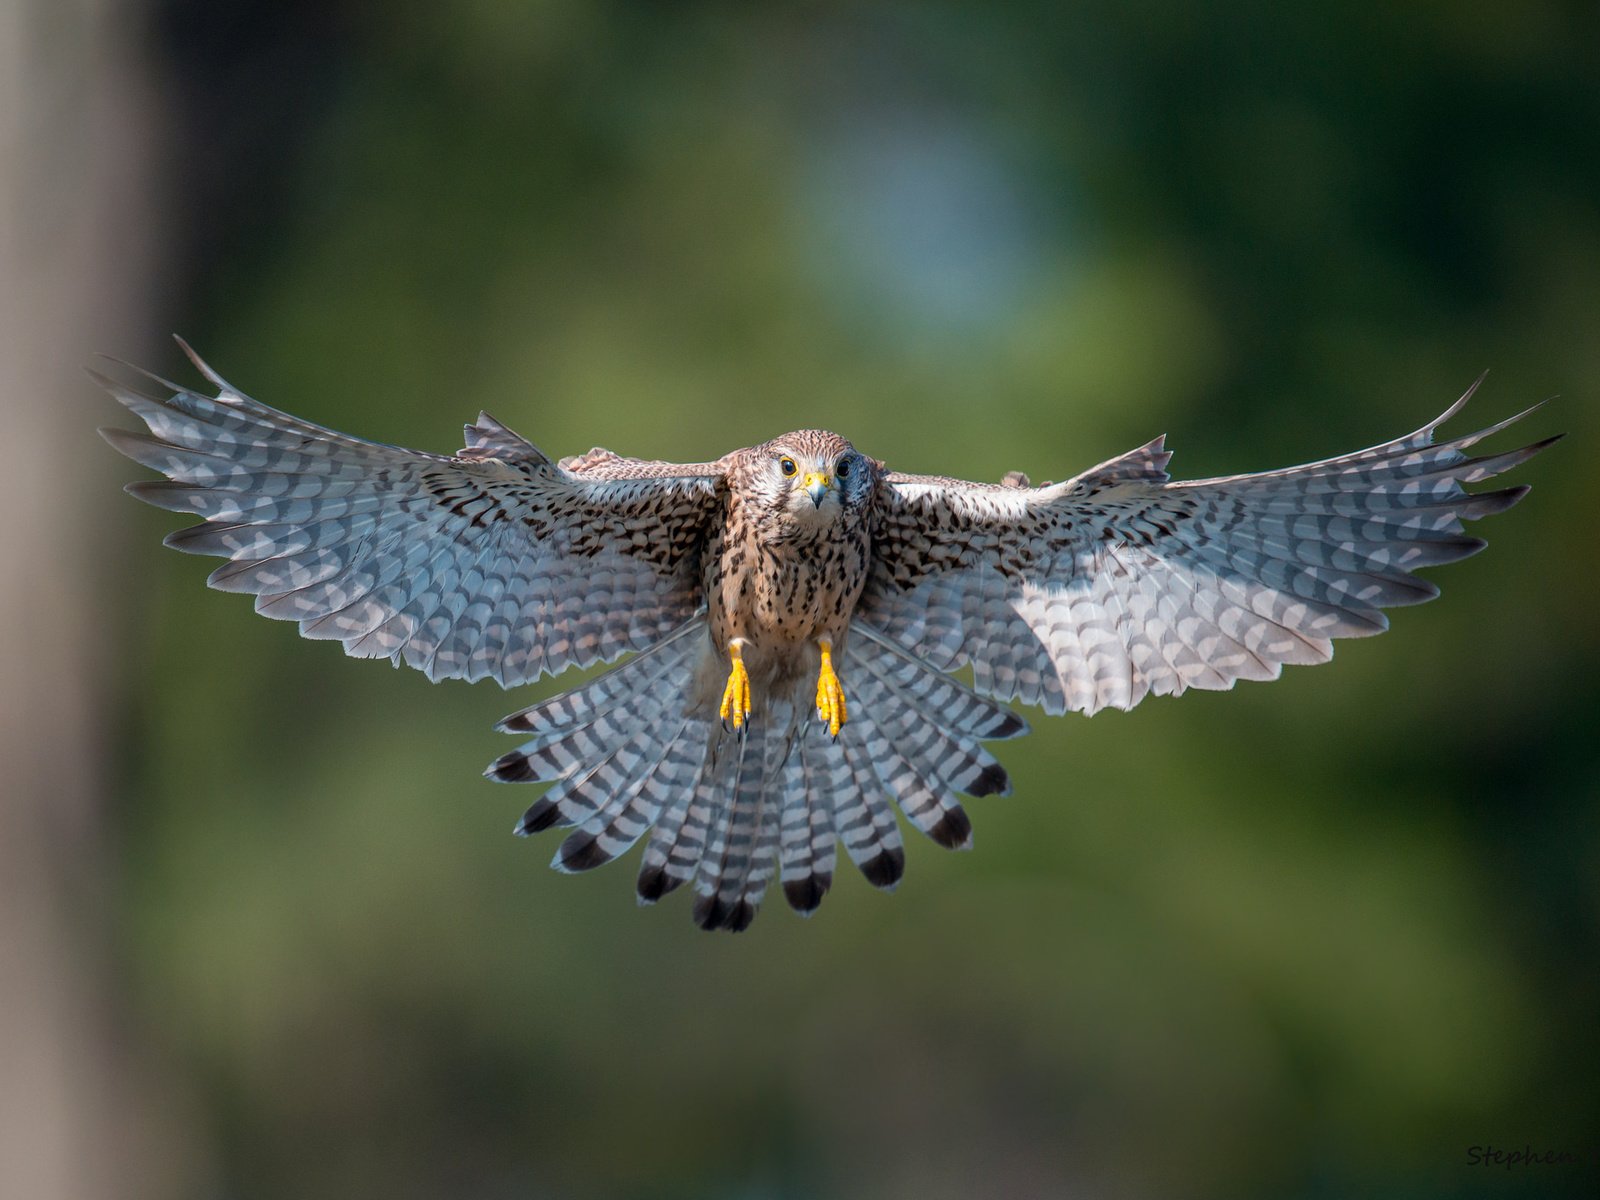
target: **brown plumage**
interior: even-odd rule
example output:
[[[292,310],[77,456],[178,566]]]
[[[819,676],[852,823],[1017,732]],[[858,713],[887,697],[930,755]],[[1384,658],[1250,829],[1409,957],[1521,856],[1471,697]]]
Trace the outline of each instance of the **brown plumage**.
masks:
[[[836,434],[804,429],[754,448],[737,451],[723,459],[726,494],[721,521],[714,524],[705,552],[701,578],[714,656],[707,656],[699,697],[703,703],[719,697],[730,665],[727,658],[730,643],[741,642],[752,689],[752,712],[763,712],[770,698],[786,701],[817,679],[821,639],[827,639],[837,653],[845,649],[851,617],[868,576],[871,504],[880,482],[881,469]],[[812,476],[829,477],[815,500],[802,484]]]
[[[224,557],[209,583],[257,595],[257,609],[363,657],[389,657],[438,677],[493,678],[506,687],[635,652],[624,664],[501,722],[529,739],[488,768],[493,780],[552,784],[519,821],[517,833],[569,827],[552,865],[563,871],[590,870],[646,838],[637,891],[646,903],[692,881],[695,919],[706,928],[744,929],[776,872],[796,910],[811,913],[830,887],[839,844],[876,887],[893,888],[906,862],[891,797],[909,822],[941,846],[969,847],[973,828],[955,796],[1007,792],[1010,780],[980,742],[1026,732],[1005,699],[1088,712],[1157,695],[1276,677],[1284,664],[1326,661],[1334,638],[1381,632],[1385,608],[1428,600],[1437,590],[1412,572],[1480,550],[1461,523],[1511,507],[1527,488],[1471,493],[1464,488],[1523,462],[1555,438],[1503,454],[1470,458],[1465,451],[1502,427],[1436,443],[1437,422],[1369,450],[1282,471],[1174,484],[1160,439],[1062,483],[1033,486],[1017,471],[997,485],[892,473],[834,433],[804,429],[704,464],[650,463],[599,449],[557,462],[485,414],[466,430],[466,447],[453,457],[427,454],[340,435],[250,400],[195,360],[219,393],[213,398],[170,384],[153,396],[102,380],[151,432],[104,431],[115,448],[168,477],[128,488],[146,502],[203,518],[166,539],[176,549]],[[974,689],[943,673],[971,665]]]

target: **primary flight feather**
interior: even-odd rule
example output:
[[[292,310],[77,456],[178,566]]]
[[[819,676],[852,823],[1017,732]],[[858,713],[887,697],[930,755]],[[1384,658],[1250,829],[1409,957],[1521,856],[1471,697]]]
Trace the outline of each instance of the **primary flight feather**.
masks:
[[[1529,489],[1465,490],[1529,459],[1558,438],[1487,456],[1468,451],[1526,414],[1461,438],[1434,440],[1473,392],[1416,432],[1370,449],[1286,470],[1172,483],[1161,438],[1065,482],[1033,488],[1017,473],[997,485],[895,473],[833,433],[806,429],[696,465],[636,460],[598,449],[557,462],[484,413],[449,457],[348,437],[250,400],[191,354],[216,396],[160,381],[154,396],[96,376],[150,431],[102,430],[115,449],[167,478],[128,485],[138,499],[203,519],[165,539],[175,549],[225,558],[207,582],[257,596],[256,609],[361,657],[390,657],[439,678],[493,678],[506,688],[635,652],[622,666],[505,719],[499,727],[530,739],[489,766],[490,779],[552,784],[520,820],[518,834],[569,827],[552,865],[582,871],[615,858],[648,834],[636,890],[644,902],[691,883],[697,924],[736,930],[749,925],[775,873],[795,910],[813,912],[830,886],[839,844],[875,886],[893,888],[905,867],[894,803],[913,826],[947,848],[971,845],[971,825],[957,798],[1009,792],[1007,774],[981,743],[1027,732],[1005,701],[1017,699],[1054,713],[1131,707],[1146,696],[1276,677],[1284,665],[1327,661],[1333,639],[1381,633],[1387,609],[1438,595],[1415,570],[1468,557],[1484,546],[1462,523],[1508,509]],[[971,665],[972,689],[945,673]]]

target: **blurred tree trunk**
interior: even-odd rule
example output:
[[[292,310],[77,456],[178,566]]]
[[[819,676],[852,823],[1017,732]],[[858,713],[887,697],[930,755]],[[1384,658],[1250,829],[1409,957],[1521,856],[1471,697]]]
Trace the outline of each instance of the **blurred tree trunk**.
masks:
[[[0,7],[0,444],[0,629],[4,629],[0,679],[0,1133],[0,1195],[38,1200],[120,1200],[181,1190],[168,1107],[141,1060],[110,943],[117,865],[108,836],[105,689],[115,677],[115,631],[96,627],[94,597],[120,585],[106,570],[106,534],[89,526],[97,490],[110,473],[93,428],[105,415],[81,369],[94,348],[134,351],[147,323],[154,203],[153,93],[139,54],[143,5],[106,0],[21,0]]]

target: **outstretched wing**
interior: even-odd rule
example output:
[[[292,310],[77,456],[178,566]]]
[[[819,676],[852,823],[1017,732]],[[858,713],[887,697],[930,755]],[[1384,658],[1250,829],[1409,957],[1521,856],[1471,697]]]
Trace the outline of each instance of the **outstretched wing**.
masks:
[[[971,662],[977,690],[1004,699],[1019,698],[1053,712],[1131,707],[1147,695],[1230,688],[1237,679],[1276,679],[1284,665],[1327,661],[1333,638],[1373,635],[1388,627],[1383,608],[1420,603],[1438,594],[1415,570],[1468,557],[1486,544],[1464,533],[1462,522],[1506,510],[1525,494],[1527,486],[1472,494],[1464,488],[1524,462],[1558,437],[1495,456],[1468,457],[1467,449],[1528,413],[1475,434],[1436,443],[1433,434],[1476,390],[1476,384],[1452,409],[1413,434],[1370,449],[1286,470],[1187,482],[1169,482],[1162,438],[1061,484],[1035,488],[890,473],[883,484],[872,574],[856,615],[947,670]]]
[[[126,490],[149,504],[205,518],[165,538],[175,549],[229,559],[207,579],[213,588],[257,594],[257,612],[297,622],[306,637],[343,641],[347,654],[406,662],[436,679],[493,677],[507,687],[646,647],[692,615],[700,605],[699,549],[716,508],[722,469],[716,464],[641,463],[599,451],[555,465],[538,449],[485,414],[466,428],[466,448],[454,456],[440,456],[348,437],[267,407],[242,395],[194,357],[219,394],[214,398],[156,379],[171,395],[145,396],[99,374],[96,378],[149,427],[149,435],[108,428],[101,433],[120,452],[169,478],[130,484]]]

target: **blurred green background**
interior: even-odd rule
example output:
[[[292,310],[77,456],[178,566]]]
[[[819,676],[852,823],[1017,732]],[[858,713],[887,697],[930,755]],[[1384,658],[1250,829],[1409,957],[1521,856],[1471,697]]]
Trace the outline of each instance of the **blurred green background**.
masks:
[[[1562,394],[1500,446],[1567,429],[1569,440],[1516,474],[1537,488],[1520,508],[1483,526],[1488,552],[1432,574],[1446,595],[1314,671],[1085,720],[1036,718],[1031,738],[1001,748],[1016,794],[971,803],[977,851],[952,856],[909,832],[907,878],[889,898],[849,871],[810,923],[771,898],[748,935],[700,934],[682,897],[638,911],[629,861],[579,878],[545,870],[556,841],[508,836],[532,794],[477,778],[510,743],[489,727],[554,684],[510,696],[353,661],[201,585],[209,565],[158,547],[176,521],[119,495],[135,470],[96,443],[71,446],[111,579],[101,607],[104,872],[87,904],[103,1005],[161,1135],[141,1148],[179,1195],[203,1197],[1483,1197],[1587,1194],[1600,1162],[1600,756],[1596,752],[1596,386],[1600,376],[1600,12],[1593,3],[1045,4],[202,3],[123,9],[113,28],[145,75],[154,181],[146,307],[106,345],[100,327],[72,330],[78,355],[100,348],[192,381],[162,332],[176,328],[243,391],[338,430],[444,452],[481,406],[556,455],[600,445],[650,457],[703,459],[797,426],[830,426],[902,470],[1061,478],[1167,431],[1180,478],[1268,468],[1354,449],[1415,429],[1493,367],[1460,432]],[[1575,1151],[1584,1164],[1505,1171],[1467,1165],[1475,1144]],[[73,394],[103,422],[121,415],[82,385]]]

